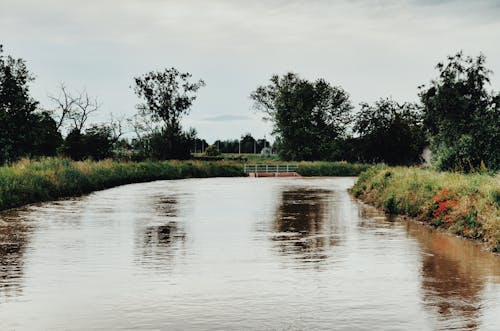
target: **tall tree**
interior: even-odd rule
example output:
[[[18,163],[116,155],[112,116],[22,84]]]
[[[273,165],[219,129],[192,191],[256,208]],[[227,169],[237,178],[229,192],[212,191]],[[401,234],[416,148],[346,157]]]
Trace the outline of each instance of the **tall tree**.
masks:
[[[135,92],[138,97],[144,99],[143,103],[138,104],[139,114],[133,121],[136,125],[135,130],[138,134],[138,138],[142,141],[149,141],[155,158],[186,158],[190,156],[190,149],[193,136],[193,132],[183,132],[180,121],[183,116],[188,114],[196,97],[196,92],[205,85],[203,80],[192,82],[190,73],[180,73],[175,67],[161,71],[152,71],[140,77],[135,77]],[[144,136],[145,129],[151,131]],[[155,139],[144,139],[150,137]]]
[[[152,71],[140,77],[135,77],[135,94],[146,101],[137,106],[141,113],[150,117],[154,120],[163,122],[164,127],[169,128],[175,128],[180,127],[180,120],[182,116],[188,114],[193,103],[196,98],[196,92],[205,85],[203,79],[196,82],[190,82],[191,73],[180,73],[176,68],[171,68],[156,72]]]
[[[29,85],[34,79],[27,67],[24,60],[20,59],[16,59],[10,56],[4,56],[2,47],[0,44],[0,163],[13,160],[23,156],[34,156],[47,154],[51,155],[55,153],[55,147],[58,143],[60,136],[55,123],[46,112],[37,112],[38,103],[30,96]]]
[[[361,110],[357,114],[355,124],[353,130],[359,136],[355,140],[357,161],[372,163],[382,162],[394,165],[409,165],[421,162],[421,155],[426,143],[425,134],[422,123],[422,117],[417,105],[409,103],[400,104],[391,99],[381,99],[373,105],[365,103],[361,103]]]
[[[452,169],[471,170],[478,167],[484,162],[488,168],[500,169],[500,99],[500,94],[488,90],[491,72],[485,65],[485,56],[481,55],[476,58],[465,56],[460,52],[453,56],[449,56],[445,62],[439,63],[436,67],[439,73],[438,77],[432,81],[429,86],[420,86],[420,98],[423,106],[424,116],[424,123],[429,133],[434,162],[440,169]]]
[[[256,109],[264,113],[264,118],[273,122],[274,126],[273,132],[280,142],[280,154],[284,159],[294,160],[335,159],[339,150],[338,143],[346,134],[348,124],[351,120],[351,112],[353,108],[348,95],[341,87],[334,86],[322,79],[311,82],[301,78],[296,73],[289,73],[282,76],[274,75],[270,80],[270,84],[258,87],[250,96]]]

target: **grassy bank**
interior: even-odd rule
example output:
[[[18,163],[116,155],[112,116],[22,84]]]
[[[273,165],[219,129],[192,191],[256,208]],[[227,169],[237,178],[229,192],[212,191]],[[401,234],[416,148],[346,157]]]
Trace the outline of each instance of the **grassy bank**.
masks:
[[[308,177],[317,176],[357,176],[371,167],[370,165],[342,162],[326,162],[316,161],[314,162],[306,162],[292,163],[300,165],[297,172],[302,176]]]
[[[130,162],[116,162],[108,160],[99,162],[86,161],[82,162],[76,162],[65,159],[53,158],[48,158],[40,161],[23,160],[10,166],[0,167],[0,210],[16,207],[29,203],[52,200],[64,197],[73,196],[124,184],[164,179],[200,178],[209,177],[231,177],[244,175],[241,165],[233,163],[217,162],[183,161],[149,162],[134,163]]]
[[[483,174],[467,174],[440,172],[427,169],[396,167],[379,167],[369,169],[361,175],[352,190],[353,195],[368,203],[376,206],[391,214],[401,214],[415,217],[419,220],[435,227],[444,228],[453,233],[468,238],[483,241],[494,251],[500,251],[500,175],[494,176]]]
[[[0,167],[0,210],[8,209],[35,202],[47,201],[86,193],[125,184],[158,180],[171,179],[244,176],[243,169],[243,163],[238,162],[178,161],[150,162],[117,162],[109,160],[98,162],[87,161],[79,162],[58,158],[48,158],[38,161],[24,159],[12,165]],[[337,162],[304,162],[300,164],[299,172],[304,176],[354,176],[367,169],[367,166]]]

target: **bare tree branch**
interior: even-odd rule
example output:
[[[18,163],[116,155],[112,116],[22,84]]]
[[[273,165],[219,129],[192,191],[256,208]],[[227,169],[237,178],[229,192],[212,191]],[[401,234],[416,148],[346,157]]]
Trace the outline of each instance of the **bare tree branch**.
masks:
[[[123,116],[119,118],[114,118],[113,114],[111,112],[110,116],[110,120],[108,124],[109,127],[111,131],[112,135],[113,144],[117,142],[123,135],[125,133],[123,128],[123,124],[125,120]]]
[[[71,117],[71,114],[75,112],[75,107],[78,99],[73,96],[68,90],[65,84],[61,83],[59,87],[59,92],[58,96],[50,95],[47,97],[55,104],[55,108],[52,110],[52,114],[55,118],[57,125],[58,130],[64,125],[65,121]]]
[[[80,94],[75,104],[77,110],[69,115],[74,124],[74,128],[78,130],[78,131],[82,131],[89,117],[89,115],[97,111],[101,108],[101,103],[96,99],[91,99],[86,90],[83,90]]]

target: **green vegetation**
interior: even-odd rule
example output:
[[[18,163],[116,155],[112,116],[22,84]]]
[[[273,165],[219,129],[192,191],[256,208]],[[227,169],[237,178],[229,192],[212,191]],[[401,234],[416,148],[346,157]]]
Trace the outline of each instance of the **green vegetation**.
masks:
[[[158,180],[193,178],[222,177],[233,177],[244,176],[242,162],[228,161],[173,161],[151,162],[118,162],[110,160],[98,161],[73,161],[69,159],[55,158],[46,158],[39,161],[23,159],[11,165],[0,167],[0,210],[16,207],[29,203],[47,201],[70,196],[74,196],[125,184]],[[352,164],[341,162],[300,162],[299,173],[304,176],[354,176],[367,169],[368,165]]]
[[[302,176],[308,177],[317,176],[357,176],[371,167],[370,165],[342,162],[322,162],[318,161],[316,162],[301,162],[297,163],[299,167],[297,172]]]
[[[234,153],[224,153],[223,156],[228,158],[235,159],[243,159],[251,163],[257,163],[276,162],[280,162],[280,159],[278,155],[274,154],[260,154],[240,153],[242,154]]]
[[[384,209],[388,214],[400,214],[415,217],[419,220],[433,226],[447,229],[451,232],[464,237],[483,241],[494,251],[500,251],[500,175],[493,175],[477,173],[469,174],[438,172],[430,169],[376,166],[361,174],[352,191],[353,195],[368,203]]]
[[[485,67],[485,58],[482,54],[476,58],[467,57],[460,52],[455,55],[449,57],[445,63],[440,63],[436,66],[440,74],[428,87],[422,88],[420,95],[424,119],[424,125],[429,135],[431,149],[433,153],[433,163],[439,170],[449,170],[472,171],[484,165],[489,169],[500,170],[500,93],[490,91],[490,77],[491,71]]]
[[[223,162],[177,161],[151,162],[116,162],[109,160],[96,162],[88,161],[72,161],[68,159],[52,158],[47,158],[40,161],[32,161],[24,159],[10,166],[0,167],[0,210],[16,207],[29,203],[52,200],[64,197],[79,195],[93,191],[130,183],[143,182],[155,180],[193,178],[244,176],[241,164]]]
[[[256,109],[263,112],[267,119],[271,120],[274,124],[273,133],[279,137],[279,154],[285,160],[299,161],[304,160],[337,160],[341,157],[338,154],[342,140],[346,137],[347,126],[351,121],[351,112],[353,107],[349,99],[349,94],[338,86],[333,86],[322,78],[311,82],[294,73],[288,73],[282,76],[275,75],[271,77],[269,85],[259,87],[250,95]]]

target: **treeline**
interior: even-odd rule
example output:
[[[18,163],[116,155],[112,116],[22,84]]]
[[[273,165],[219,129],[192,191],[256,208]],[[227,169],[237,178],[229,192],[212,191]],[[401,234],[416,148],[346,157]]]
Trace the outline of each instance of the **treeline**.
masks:
[[[266,139],[254,139],[250,134],[234,140],[219,140],[209,147],[205,140],[198,138],[196,129],[182,129],[181,119],[189,113],[198,91],[206,84],[201,80],[193,80],[191,74],[181,72],[174,68],[150,72],[134,78],[134,93],[143,101],[136,106],[138,112],[128,120],[111,117],[106,123],[89,123],[89,118],[101,108],[101,104],[85,91],[73,92],[64,85],[60,86],[58,94],[50,96],[53,105],[45,110],[30,95],[29,85],[34,79],[23,60],[4,55],[0,45],[0,164],[26,157],[62,155],[76,160],[113,158],[132,161],[178,159],[189,159],[193,153],[205,152],[208,156],[223,153],[278,153],[283,160],[291,161],[316,160],[368,163],[387,163],[391,165],[421,164],[423,148],[429,146],[432,152],[433,163],[438,169],[470,171],[480,169],[500,170],[500,94],[489,90],[491,71],[485,67],[485,57],[481,55],[475,58],[458,53],[435,66],[439,75],[427,85],[420,86],[418,93],[419,103],[398,102],[389,98],[382,98],[373,104],[363,103],[356,110],[343,87],[333,85],[323,79],[309,81],[294,73],[272,76],[269,84],[257,88],[251,95],[255,108],[261,111],[274,125],[275,142],[272,146]],[[125,127],[130,127],[135,135],[132,139],[124,139]]]
[[[256,139],[249,133],[247,133],[240,138],[242,139],[224,140],[216,140],[213,145],[220,153],[241,153],[252,154],[250,153],[258,154],[263,153],[270,154],[272,146],[270,142],[264,138],[265,139]]]
[[[0,44],[0,164],[17,160],[23,157],[32,157],[61,155],[77,160],[91,159],[96,160],[111,158],[139,161],[144,160],[189,159],[196,143],[197,135],[195,129],[183,130],[180,124],[181,117],[188,114],[197,92],[205,83],[201,80],[192,82],[190,73],[182,73],[174,68],[149,73],[134,78],[134,92],[143,102],[137,105],[137,114],[128,119],[119,119],[111,117],[109,121],[102,123],[90,123],[89,118],[102,108],[98,100],[90,96],[86,91],[73,92],[62,83],[57,94],[49,96],[53,104],[45,111],[38,102],[30,95],[29,85],[34,79],[23,60],[4,55]],[[130,127],[136,135],[130,140],[124,138],[124,127]]]
[[[372,163],[384,162],[393,165],[421,164],[424,147],[429,146],[432,152],[433,163],[438,169],[470,171],[481,168],[500,170],[500,94],[489,90],[491,71],[485,67],[485,58],[482,54],[476,58],[465,56],[460,52],[437,65],[438,75],[428,86],[420,85],[418,94],[420,101],[416,103],[394,101],[390,98],[382,98],[373,104],[362,103],[359,110],[355,111],[348,93],[341,87],[332,85],[323,79],[309,81],[294,73],[272,76],[268,85],[258,87],[251,95],[256,109],[263,112],[274,125],[274,133],[277,138],[277,150],[284,160],[345,160],[353,162]]]

